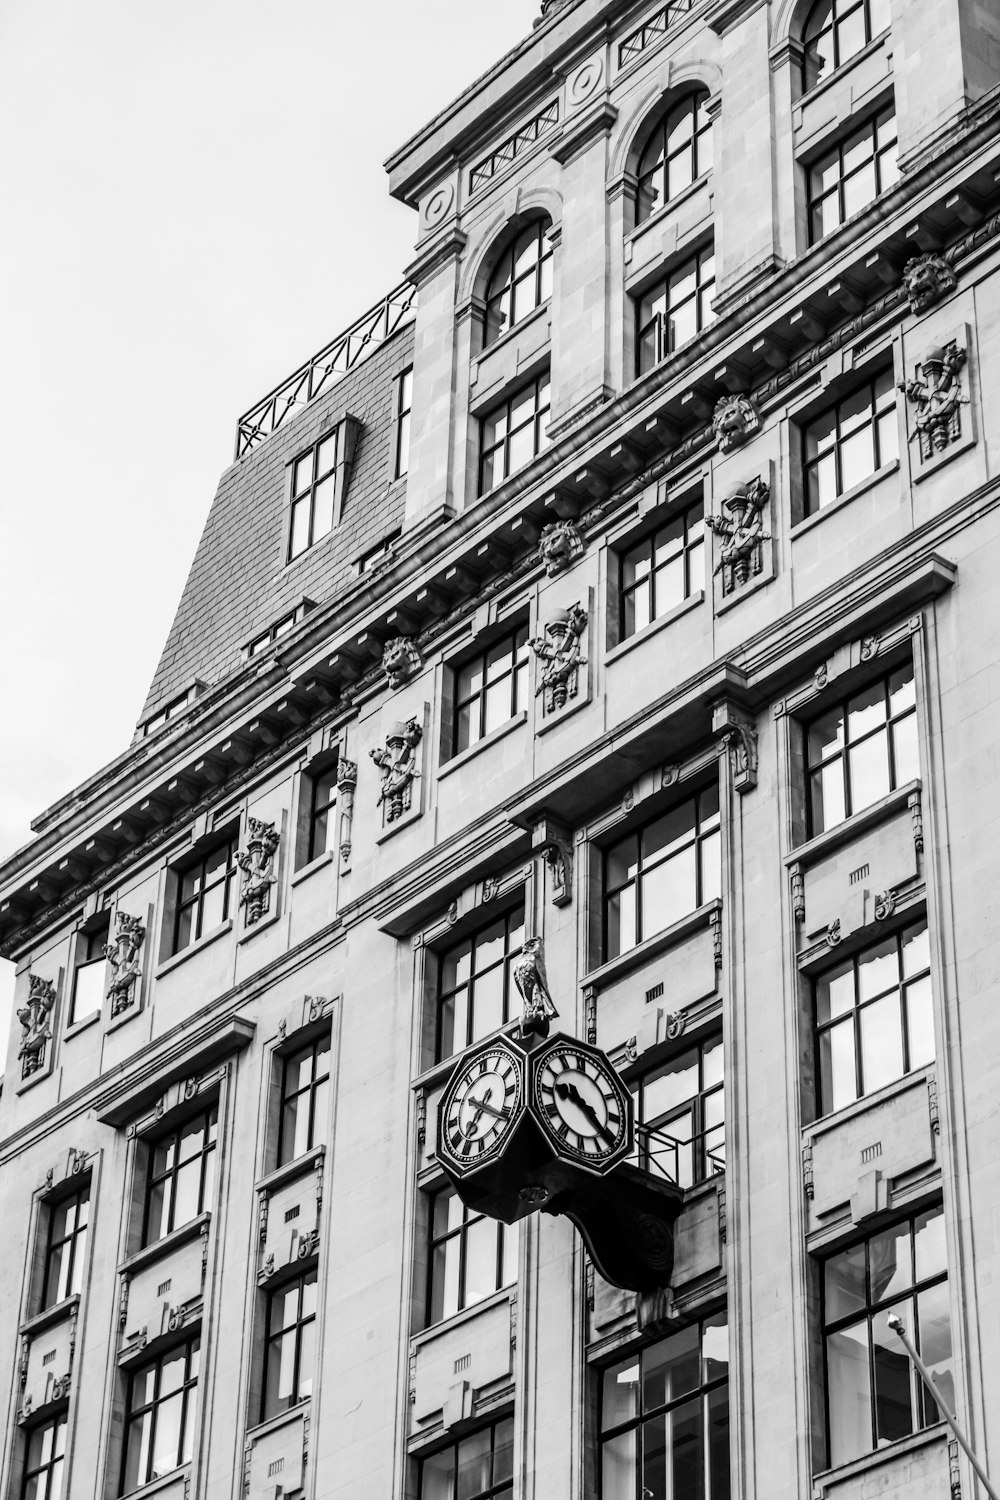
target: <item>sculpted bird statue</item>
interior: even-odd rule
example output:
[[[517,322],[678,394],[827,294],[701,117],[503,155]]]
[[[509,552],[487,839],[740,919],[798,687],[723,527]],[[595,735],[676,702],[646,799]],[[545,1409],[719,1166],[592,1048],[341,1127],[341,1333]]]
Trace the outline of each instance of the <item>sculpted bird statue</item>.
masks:
[[[548,1036],[550,1020],[558,1015],[548,988],[542,951],[542,939],[536,937],[525,940],[520,956],[513,967],[513,975],[523,1001],[520,1029],[522,1039],[532,1035],[544,1038]]]

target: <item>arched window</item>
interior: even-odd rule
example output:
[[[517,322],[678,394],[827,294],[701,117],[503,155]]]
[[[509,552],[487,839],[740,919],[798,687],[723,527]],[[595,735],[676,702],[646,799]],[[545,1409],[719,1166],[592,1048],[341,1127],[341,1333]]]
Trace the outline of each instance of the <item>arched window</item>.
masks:
[[[712,122],[707,110],[708,90],[700,90],[686,96],[660,117],[649,136],[639,161],[637,223],[645,221],[659,208],[673,199],[712,167]]]
[[[553,247],[549,236],[551,221],[547,218],[539,218],[531,222],[510,239],[502,251],[491,274],[486,291],[486,312],[484,346],[489,345],[528,315],[551,296]]]
[[[805,52],[803,64],[803,89],[810,89],[857,53],[890,26],[889,0],[817,0],[808,15],[803,34]]]

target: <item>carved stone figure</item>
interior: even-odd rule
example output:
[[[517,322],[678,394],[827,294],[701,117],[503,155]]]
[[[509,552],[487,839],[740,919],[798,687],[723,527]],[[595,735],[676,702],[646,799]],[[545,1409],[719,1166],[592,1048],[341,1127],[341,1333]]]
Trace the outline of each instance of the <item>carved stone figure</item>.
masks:
[[[899,383],[899,388],[916,407],[915,428],[910,440],[919,439],[921,459],[926,460],[958,439],[961,433],[961,406],[969,404],[961,389],[961,371],[967,360],[967,351],[952,341],[946,347],[933,347],[926,352],[921,363],[921,376]]]
[[[405,684],[423,666],[419,650],[411,638],[404,636],[397,636],[386,641],[383,652],[382,666],[391,688],[396,689]]]
[[[140,953],[145,937],[145,927],[141,919],[119,910],[116,914],[116,934],[113,942],[105,946],[105,954],[112,968],[112,977],[106,994],[111,1002],[111,1013],[113,1018],[130,1007],[135,1002],[137,985],[140,969]]]
[[[728,753],[735,788],[742,796],[757,786],[758,754],[758,736],[755,723],[739,714],[728,703],[717,704],[713,714],[713,732],[717,737],[720,747]]]
[[[369,753],[376,764],[381,768],[382,782],[378,803],[385,804],[385,821],[391,824],[411,807],[413,782],[419,775],[416,769],[416,748],[422,738],[423,730],[416,720],[412,718],[405,723],[396,722],[391,725],[384,748],[372,748]]]
[[[352,833],[354,802],[358,770],[357,763],[344,757],[339,757],[337,767],[337,788],[340,807],[340,855],[344,868],[348,868],[352,847]]]
[[[236,860],[243,873],[240,904],[246,908],[245,920],[247,927],[256,924],[269,910],[272,886],[276,884],[276,877],[273,872],[274,857],[281,837],[273,824],[250,816],[248,820],[248,836],[246,849],[237,853]]]
[[[55,1004],[56,996],[55,986],[52,982],[34,974],[29,974],[29,992],[27,1003],[16,1012],[23,1029],[18,1058],[22,1063],[22,1079],[30,1077],[44,1066],[46,1044],[51,1038],[50,1014]]]
[[[544,526],[540,534],[538,546],[539,559],[543,562],[547,576],[555,576],[568,567],[583,553],[584,545],[577,528],[572,521],[563,518]]]
[[[545,636],[529,639],[529,645],[543,664],[536,696],[543,695],[543,712],[550,713],[562,708],[578,691],[579,668],[586,660],[581,651],[580,638],[587,627],[588,615],[578,602],[566,609],[557,611],[545,626]]]
[[[520,956],[513,966],[513,976],[523,1002],[520,1026],[520,1036],[525,1039],[532,1034],[544,1039],[548,1034],[550,1021],[558,1015],[548,988],[542,949],[542,940],[536,937],[527,939],[523,945]]]
[[[752,400],[741,392],[720,397],[715,406],[712,424],[721,452],[726,453],[742,445],[760,429],[760,419]]]
[[[919,314],[953,290],[957,286],[956,276],[947,261],[937,253],[929,252],[908,260],[903,268],[902,281],[912,312]]]
[[[763,529],[762,512],[769,499],[769,485],[759,477],[740,486],[721,503],[728,516],[705,516],[705,524],[721,538],[720,559],[714,573],[722,573],[723,593],[728,594],[749,580],[750,576],[761,572],[763,563],[763,542],[770,539],[770,533]]]

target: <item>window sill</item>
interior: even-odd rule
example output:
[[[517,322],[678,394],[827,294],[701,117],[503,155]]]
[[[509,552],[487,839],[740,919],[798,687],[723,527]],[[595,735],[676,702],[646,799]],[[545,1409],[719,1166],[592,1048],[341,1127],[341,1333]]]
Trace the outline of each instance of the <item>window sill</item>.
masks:
[[[603,989],[690,935],[710,925],[712,914],[722,909],[721,898],[715,898],[687,915],[665,929],[586,974],[580,980],[580,987]]]
[[[475,1318],[480,1314],[510,1300],[517,1287],[518,1282],[514,1281],[472,1305],[438,1322],[431,1325],[411,1336],[411,1348],[415,1350],[437,1337],[445,1335]]]
[[[158,1479],[130,1491],[124,1492],[121,1500],[146,1500],[146,1497],[151,1497],[176,1484],[181,1478],[186,1480],[190,1473],[190,1464],[185,1464]]]
[[[929,1076],[935,1073],[936,1064],[932,1062],[912,1070],[878,1089],[837,1110],[824,1115],[802,1127],[803,1143],[809,1142],[876,1107],[884,1104],[913,1087],[925,1085]]]
[[[921,780],[914,780],[891,792],[876,802],[800,845],[784,858],[785,865],[789,868],[796,864],[809,867],[823,857],[850,842],[860,834],[870,830],[907,806],[911,795],[922,790]]]
[[[249,928],[244,925],[244,930],[237,935],[237,945],[241,946],[251,941],[258,935],[278,921],[281,914],[276,892],[276,888],[272,887],[272,909]]]
[[[702,174],[685,189],[660,207],[647,218],[643,220],[625,237],[624,244],[629,247],[651,229],[665,221],[677,210],[700,192],[703,187],[711,181],[713,175],[711,170]]]
[[[705,590],[699,590],[665,613],[652,621],[637,632],[620,642],[605,653],[605,666],[607,667],[691,610],[705,602]]]
[[[154,978],[158,980],[188,959],[233,930],[234,920],[230,917],[217,927],[180,951],[172,955],[161,963],[154,972]]]
[[[63,1036],[65,1042],[78,1035],[100,1021],[103,1010],[99,1009],[81,1020],[71,1023],[66,1029]]]
[[[455,770],[466,764],[478,754],[486,749],[508,734],[521,727],[527,723],[527,712],[522,710],[512,718],[462,751],[454,755],[438,768],[436,775],[439,782]]]
[[[325,1143],[316,1146],[299,1156],[273,1170],[255,1182],[254,1188],[257,1193],[272,1194],[287,1182],[292,1181],[314,1169],[317,1163],[323,1160],[327,1149]]]
[[[296,1420],[301,1418],[309,1409],[312,1398],[308,1396],[303,1398],[287,1410],[247,1428],[246,1439],[248,1444],[258,1442],[271,1433]]]
[[[21,1323],[19,1327],[20,1334],[35,1337],[42,1331],[66,1318],[80,1303],[80,1294],[76,1293],[53,1304]]]
[[[334,851],[328,850],[299,869],[291,876],[290,884],[293,888],[333,862]]]
[[[789,535],[793,542],[834,513],[899,470],[900,466],[898,459],[879,469],[851,488],[835,498],[832,502],[806,517],[791,528]]]
[[[118,1265],[118,1274],[125,1273],[131,1276],[148,1266],[164,1258],[189,1241],[199,1238],[203,1231],[207,1231],[211,1221],[211,1213],[206,1210],[190,1221],[166,1235],[135,1252]]]
[[[884,1448],[880,1448],[836,1468],[823,1471],[814,1476],[814,1500],[821,1500],[831,1487],[900,1457],[910,1452],[943,1441],[947,1438],[948,1430],[944,1421],[900,1439]]]

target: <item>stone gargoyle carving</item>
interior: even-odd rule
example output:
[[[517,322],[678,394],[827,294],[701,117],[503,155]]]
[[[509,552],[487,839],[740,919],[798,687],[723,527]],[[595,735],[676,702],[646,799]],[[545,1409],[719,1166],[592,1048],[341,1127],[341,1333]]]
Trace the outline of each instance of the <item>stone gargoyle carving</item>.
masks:
[[[269,910],[272,887],[277,883],[273,871],[274,857],[281,837],[274,824],[250,816],[248,820],[248,832],[246,848],[237,853],[236,860],[243,874],[239,905],[245,907],[245,921],[247,926],[255,925]]]
[[[568,567],[584,552],[584,545],[578,530],[572,521],[562,518],[543,527],[539,537],[538,548],[539,557],[543,564],[547,575],[553,577]]]
[[[52,982],[34,974],[29,974],[29,994],[26,1004],[18,1009],[17,1016],[23,1029],[18,1058],[22,1064],[22,1079],[30,1077],[44,1066],[46,1046],[52,1035],[50,1016],[56,1001],[55,987]]]
[[[921,458],[926,461],[936,452],[942,452],[961,435],[961,406],[969,404],[961,389],[961,371],[967,360],[967,351],[952,340],[947,346],[928,349],[920,363],[921,376],[899,383],[899,388],[916,408],[915,429],[910,440],[919,439]]]
[[[409,681],[422,666],[422,661],[418,647],[411,638],[404,636],[397,636],[386,641],[383,652],[382,666],[391,689],[397,689]]]
[[[114,1018],[135,1003],[137,983],[140,971],[140,952],[144,941],[146,930],[142,919],[119,910],[116,914],[116,932],[114,940],[105,946],[105,953],[112,970],[112,977],[106,994],[111,1003],[111,1014]]]
[[[369,753],[374,762],[380,767],[382,781],[378,804],[384,804],[386,823],[392,823],[411,807],[413,781],[420,776],[416,766],[416,751],[423,734],[422,726],[412,718],[405,722],[396,722],[390,725],[385,746],[372,748]]]
[[[726,453],[740,446],[760,429],[760,419],[752,400],[743,393],[733,393],[719,398],[715,405],[712,424],[721,452]]]
[[[720,559],[714,572],[722,574],[723,594],[728,594],[748,581],[752,573],[760,574],[763,563],[763,542],[770,539],[770,533],[763,529],[763,508],[769,500],[769,485],[759,476],[748,483],[740,485],[722,503],[727,516],[705,516],[705,524],[721,538]]]
[[[912,313],[920,314],[954,289],[957,284],[956,276],[950,265],[940,254],[930,252],[908,259],[903,269],[902,281]]]
[[[542,949],[542,940],[536,937],[525,940],[520,955],[511,969],[523,1002],[519,1036],[523,1038],[533,1035],[543,1038],[548,1035],[550,1020],[558,1015],[548,988]]]
[[[543,713],[551,713],[562,708],[570,697],[575,697],[578,690],[579,668],[587,660],[582,654],[580,640],[587,627],[588,615],[578,602],[566,609],[558,610],[546,624],[544,637],[530,638],[529,644],[537,657],[543,664],[536,693],[543,696]]]

